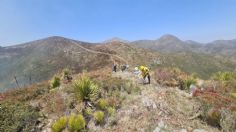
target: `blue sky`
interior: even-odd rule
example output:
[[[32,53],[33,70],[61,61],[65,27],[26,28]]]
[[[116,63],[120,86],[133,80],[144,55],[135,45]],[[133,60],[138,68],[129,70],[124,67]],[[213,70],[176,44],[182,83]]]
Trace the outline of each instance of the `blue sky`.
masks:
[[[208,42],[219,39],[236,39],[236,0],[0,0],[0,45],[3,46],[11,45],[51,36],[62,36],[74,39],[92,42],[99,42],[114,37],[119,37],[127,40],[150,39],[156,39],[165,34],[172,34],[184,40],[193,40],[201,42]]]

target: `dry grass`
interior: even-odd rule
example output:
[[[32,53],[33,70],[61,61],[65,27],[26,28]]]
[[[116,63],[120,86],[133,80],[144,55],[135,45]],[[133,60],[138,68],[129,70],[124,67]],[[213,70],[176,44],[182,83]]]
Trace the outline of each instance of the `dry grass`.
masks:
[[[46,113],[51,114],[61,115],[65,111],[67,107],[66,100],[62,97],[60,92],[54,91],[55,92],[51,92],[51,93],[44,96],[41,100],[41,104],[44,104],[43,112],[45,110]]]
[[[160,68],[162,69],[157,69],[154,74],[154,77],[157,82],[162,85],[167,86],[173,87],[180,86],[181,86],[183,81],[187,76],[187,75],[179,70],[180,69],[174,68],[175,69],[171,68]]]

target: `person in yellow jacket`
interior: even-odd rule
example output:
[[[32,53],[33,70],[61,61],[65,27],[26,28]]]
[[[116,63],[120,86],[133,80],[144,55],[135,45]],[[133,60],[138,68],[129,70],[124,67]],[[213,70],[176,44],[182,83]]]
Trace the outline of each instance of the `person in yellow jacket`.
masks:
[[[148,84],[150,84],[150,77],[151,79],[150,75],[149,70],[147,67],[143,66],[139,66],[139,70],[141,71],[141,75],[145,81],[146,77],[148,78]]]

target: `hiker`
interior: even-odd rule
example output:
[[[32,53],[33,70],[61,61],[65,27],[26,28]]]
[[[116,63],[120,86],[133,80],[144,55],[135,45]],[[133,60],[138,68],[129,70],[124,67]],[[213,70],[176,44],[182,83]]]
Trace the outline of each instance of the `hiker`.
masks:
[[[140,71],[138,67],[136,67],[135,66],[134,71],[133,73],[138,76],[139,76],[141,72]]]
[[[148,68],[144,66],[140,66],[139,69],[141,71],[141,75],[145,81],[146,77],[148,78],[148,84],[150,84],[150,77],[151,79],[150,75],[149,70]]]
[[[117,71],[117,64],[114,63],[112,67],[112,71],[115,72]]]
[[[121,71],[124,72],[122,71],[127,71],[129,67],[129,65],[127,64],[121,66]]]
[[[126,70],[126,65],[122,65],[121,68],[121,70],[122,72]]]

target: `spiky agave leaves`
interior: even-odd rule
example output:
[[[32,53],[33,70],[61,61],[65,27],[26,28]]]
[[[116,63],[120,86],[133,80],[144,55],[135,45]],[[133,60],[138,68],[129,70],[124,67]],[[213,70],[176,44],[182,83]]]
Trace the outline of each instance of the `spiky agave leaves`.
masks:
[[[98,87],[89,77],[85,76],[84,76],[80,79],[75,81],[74,84],[74,88],[76,95],[77,99],[81,100],[82,101],[90,101],[94,100],[97,96],[98,92]]]

